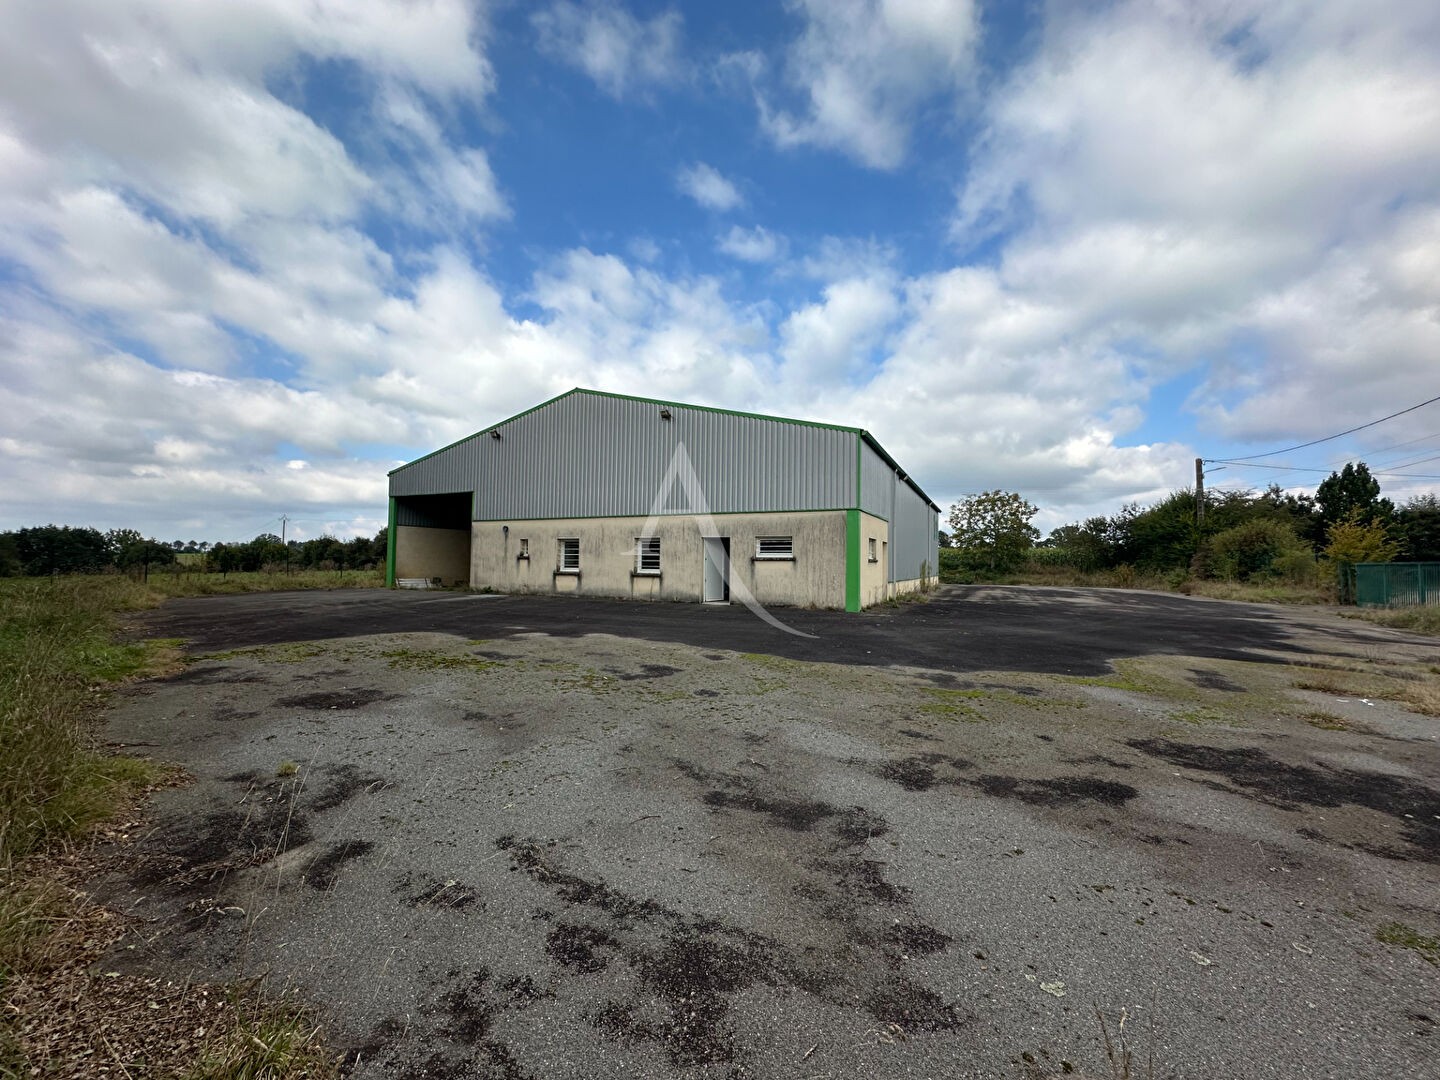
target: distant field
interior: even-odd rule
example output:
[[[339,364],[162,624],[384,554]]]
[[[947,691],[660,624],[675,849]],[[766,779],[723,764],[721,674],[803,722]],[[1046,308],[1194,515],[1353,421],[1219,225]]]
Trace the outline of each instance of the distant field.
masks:
[[[182,567],[178,571],[168,568],[152,571],[146,584],[163,598],[172,597],[297,590],[348,588],[376,588],[385,586],[384,569],[364,570],[297,570],[293,572],[232,572],[228,574],[187,572]]]

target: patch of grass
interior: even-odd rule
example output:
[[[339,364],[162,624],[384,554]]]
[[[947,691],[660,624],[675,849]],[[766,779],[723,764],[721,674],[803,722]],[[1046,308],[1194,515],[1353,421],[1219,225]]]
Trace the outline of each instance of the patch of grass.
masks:
[[[977,722],[983,719],[982,713],[967,701],[974,700],[977,690],[952,690],[940,688],[928,687],[923,690],[929,700],[923,701],[918,707],[918,712],[951,720],[969,722]]]
[[[1304,714],[1300,717],[1311,726],[1323,730],[1351,732],[1357,730],[1356,726],[1350,721],[1343,717],[1334,714],[1316,711]]]
[[[750,653],[741,653],[740,658],[754,664],[776,671],[796,671],[804,666],[802,662],[768,654]]]
[[[177,667],[180,642],[115,643],[112,638],[117,613],[153,606],[158,594],[123,577],[0,580],[0,1076],[88,1075],[92,1065],[111,1059],[128,1076],[127,1059],[149,1075],[221,1077],[230,1080],[292,1080],[336,1077],[336,1066],[320,1046],[317,1029],[291,1006],[272,1006],[251,995],[245,1011],[233,1004],[222,1025],[202,1024],[216,1033],[197,1063],[192,1040],[174,1037],[167,1048],[177,1059],[162,1070],[150,1051],[168,1037],[156,1018],[206,994],[191,986],[161,987],[158,980],[96,978],[91,967],[117,935],[117,918],[70,888],[56,854],[83,842],[91,827],[133,804],[145,788],[168,778],[166,768],[139,759],[104,755],[93,729],[111,686],[120,681]]]
[[[0,587],[0,785],[0,868],[47,843],[72,838],[111,812],[154,778],[149,766],[135,759],[110,758],[98,752],[90,726],[109,684],[145,673],[163,649],[145,644],[115,644],[111,639],[115,607],[134,601],[124,579],[116,579],[117,588],[94,589],[83,579],[5,581]]]
[[[1440,964],[1440,938],[1424,935],[1413,928],[1397,921],[1386,924],[1377,929],[1375,936],[1378,941],[1391,946],[1413,950],[1431,964]]]
[[[181,1074],[184,1080],[323,1080],[339,1076],[338,1061],[322,1047],[319,1027],[305,1010],[290,1003],[271,1003],[212,1040],[193,1067]]]
[[[1200,706],[1195,708],[1184,710],[1171,714],[1171,719],[1197,726],[1237,726],[1236,718],[1223,710],[1208,706]]]
[[[1440,636],[1440,606],[1425,606],[1388,609],[1369,608],[1346,610],[1340,613],[1348,618],[1353,618],[1388,627],[1407,630],[1417,633]]]
[[[1125,660],[1120,660],[1113,663],[1114,673],[1101,676],[1065,676],[1065,681],[1074,685],[1103,687],[1141,694],[1164,694],[1167,689],[1161,682],[1140,671],[1133,663]],[[1188,689],[1183,696],[1187,697],[1191,696]]]
[[[880,601],[871,607],[901,608],[915,604],[928,603],[932,597],[933,590],[925,591],[916,589],[900,593]]]
[[[348,588],[383,588],[385,583],[383,569],[334,571],[305,570],[290,573],[248,572],[234,572],[224,575],[217,573],[187,572],[182,567],[180,572],[152,571],[145,586],[162,598],[239,594],[259,592]]]
[[[1354,697],[1372,697],[1383,696],[1374,680],[1367,678],[1362,672],[1321,668],[1307,668],[1291,683],[1298,689]]]
[[[1440,681],[1429,680],[1421,682],[1405,683],[1397,692],[1396,697],[1413,710],[1429,716],[1440,716]]]
[[[1201,596],[1206,598],[1258,603],[1281,604],[1312,604],[1321,605],[1334,603],[1334,590],[1318,585],[1304,585],[1281,583],[1234,582],[1198,579],[1188,579],[1178,590],[1188,595]]]
[[[284,760],[277,767],[275,775],[279,778],[285,778],[292,777],[298,774],[299,770],[298,764],[289,760]]]
[[[1346,697],[1388,700],[1400,703],[1410,710],[1429,716],[1440,716],[1440,681],[1410,669],[1398,668],[1393,671],[1338,670],[1308,667],[1291,683],[1295,688]]]
[[[0,873],[0,992],[19,973],[43,969],[48,966],[53,949],[52,930],[66,915],[65,896],[53,883],[42,879],[28,880],[9,871]]]

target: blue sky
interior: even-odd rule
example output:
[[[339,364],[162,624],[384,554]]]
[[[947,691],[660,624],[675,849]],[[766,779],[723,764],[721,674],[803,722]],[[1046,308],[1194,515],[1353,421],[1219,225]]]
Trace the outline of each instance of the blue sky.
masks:
[[[383,523],[387,469],[575,385],[859,425],[869,428],[943,506],[968,492],[1003,486],[1039,503],[1043,528],[1159,497],[1193,477],[1193,459],[1256,454],[1332,434],[1440,393],[1440,10],[1423,2],[982,3],[975,0],[798,0],[774,4],[288,0],[15,0],[0,11],[0,529],[48,521],[138,528],[165,538],[247,539],[287,513],[298,535],[371,533]],[[1385,478],[1394,498],[1437,489],[1440,405],[1267,464],[1324,469],[1356,456],[1410,475]],[[1322,474],[1230,467],[1210,483],[1312,488]]]

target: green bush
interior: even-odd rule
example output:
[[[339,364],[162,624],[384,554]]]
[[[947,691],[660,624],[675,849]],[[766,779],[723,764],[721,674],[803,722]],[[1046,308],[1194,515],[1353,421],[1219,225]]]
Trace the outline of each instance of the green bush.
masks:
[[[1229,528],[1208,539],[1192,564],[1198,576],[1211,576],[1232,581],[1283,581],[1299,584],[1314,579],[1314,554],[1289,523],[1272,519],[1256,518]]]
[[[938,574],[940,582],[949,584],[968,583],[972,578],[973,570],[967,563],[964,552],[959,549],[951,548],[942,548],[939,552],[939,570]]]

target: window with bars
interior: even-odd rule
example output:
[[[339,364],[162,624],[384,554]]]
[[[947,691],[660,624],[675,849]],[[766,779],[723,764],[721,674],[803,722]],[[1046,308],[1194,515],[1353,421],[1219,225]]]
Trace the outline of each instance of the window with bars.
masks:
[[[567,573],[578,573],[580,569],[580,542],[578,538],[559,538],[558,545],[559,571]]]
[[[868,562],[873,563],[878,562],[877,547],[877,539],[871,536],[868,540]]]
[[[636,560],[635,569],[637,574],[661,574],[661,556],[660,537],[636,537]]]
[[[760,560],[772,559],[779,560],[793,560],[793,536],[770,536],[757,538],[757,545],[756,558]]]

